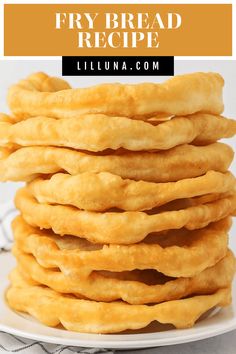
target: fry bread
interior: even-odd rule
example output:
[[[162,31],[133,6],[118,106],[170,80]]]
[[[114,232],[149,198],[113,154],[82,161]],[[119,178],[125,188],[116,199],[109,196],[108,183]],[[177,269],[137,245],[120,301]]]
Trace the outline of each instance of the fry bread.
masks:
[[[195,275],[207,268],[213,266],[226,255],[228,238],[227,233],[230,226],[230,219],[221,220],[220,222],[214,223],[203,229],[189,232],[185,230],[175,231],[170,231],[158,237],[150,238],[144,242],[132,245],[111,245],[93,244],[81,238],[70,236],[62,237],[46,231],[41,231],[28,225],[21,217],[17,217],[12,224],[13,228],[13,232],[17,247],[23,252],[33,254],[39,264],[47,268],[57,267],[66,275],[83,277],[87,277],[95,270],[104,270],[115,272],[131,271],[137,269],[154,269],[166,275],[173,277],[190,277]]]
[[[86,278],[79,278],[67,276],[60,271],[40,266],[32,255],[23,253],[19,249],[15,247],[13,253],[17,259],[17,266],[22,275],[37,285],[43,284],[58,292],[68,294],[72,294],[79,297],[84,297],[92,300],[109,302],[120,299],[131,304],[160,303],[161,302],[179,299],[194,294],[211,294],[221,288],[229,287],[235,273],[235,259],[232,252],[228,251],[225,257],[215,265],[206,269],[192,278],[170,278],[158,272],[151,270],[124,272],[117,273],[107,272],[93,272]]]
[[[139,211],[151,209],[167,203],[173,200],[185,198],[190,198],[212,193],[225,193],[233,190],[236,186],[236,179],[230,172],[224,173],[209,171],[205,175],[195,178],[186,179],[175,182],[161,183],[154,183],[124,179],[116,175],[105,172],[98,173],[98,174],[87,172],[74,176],[66,174],[54,174],[49,180],[37,179],[31,182],[28,186],[29,190],[39,203],[67,205],[75,206],[80,209],[95,211],[104,211],[113,208],[117,208],[128,211]]]
[[[104,155],[95,155],[63,148],[51,147],[29,147],[21,148],[15,151],[7,148],[0,148],[0,181],[26,181],[31,180],[40,175],[51,174],[64,171],[72,175],[76,175],[80,173],[89,172],[97,173],[104,172],[109,172],[120,176],[125,179],[142,180],[153,182],[168,182],[200,176],[211,170],[222,172],[227,171],[233,159],[234,154],[232,148],[225,144],[219,143],[216,143],[204,146],[182,145],[165,151],[153,152],[134,152],[122,151],[110,152]]]
[[[147,83],[133,85],[115,84],[104,84],[82,89],[69,89],[70,87],[64,80],[50,77],[42,73],[36,73],[21,81],[17,84],[11,87],[8,94],[8,103],[17,120],[40,115],[44,115],[57,118],[73,118],[85,113],[101,113],[109,115],[115,115],[140,118],[144,119],[156,113],[166,113],[172,115],[185,115],[194,113],[200,111],[216,114],[220,114],[223,110],[222,93],[224,82],[223,78],[217,73],[196,73],[173,77],[161,84]]]
[[[82,150],[97,152],[109,149],[115,150],[122,148],[133,151],[167,150],[176,146],[193,142],[195,145],[206,145],[222,138],[228,138],[236,135],[236,121],[232,119],[228,119],[221,116],[200,113],[189,116],[183,117],[175,117],[170,120],[162,122],[157,125],[153,125],[148,122],[133,120],[123,117],[111,117],[99,114],[83,115],[70,119],[58,119],[40,116],[28,119],[17,123],[13,123],[11,118],[7,119],[5,115],[0,120],[0,145],[4,147],[13,148],[20,146],[59,146]]]
[[[146,327],[151,321],[158,321],[161,323],[173,324],[176,328],[187,328],[193,326],[197,319],[208,310],[216,306],[228,306],[231,302],[231,289],[227,288],[221,289],[210,295],[204,295],[191,297],[186,299],[169,301],[159,304],[151,306],[145,305],[132,305],[122,302],[114,302],[108,303],[85,300],[55,292],[55,291],[45,287],[34,285],[24,279],[16,269],[10,276],[12,284],[5,295],[10,307],[17,311],[27,312],[37,318],[39,321],[48,326],[56,326],[61,324],[67,329],[73,331],[95,333],[111,333],[120,332],[129,329],[136,329]]]
[[[136,211],[123,212],[111,211],[104,213],[85,211],[69,206],[42,204],[38,203],[27,188],[23,188],[16,192],[15,204],[25,219],[30,225],[39,227],[43,229],[52,229],[56,234],[63,235],[67,234],[85,238],[92,242],[99,243],[122,244],[132,244],[143,240],[148,234],[171,229],[179,229],[183,227],[190,230],[202,228],[210,223],[224,218],[232,214],[236,208],[236,194],[230,195],[209,203],[197,205],[183,209],[166,211],[148,214],[148,213]]]
[[[231,288],[236,266],[236,259],[228,247],[228,232],[231,226],[231,216],[236,215],[236,179],[228,170],[234,156],[232,148],[216,141],[236,135],[236,121],[221,116],[224,107],[222,97],[224,79],[217,73],[198,73],[176,76],[160,84],[149,83],[137,84],[104,84],[86,88],[72,89],[66,81],[40,73],[35,73],[10,88],[7,99],[13,116],[0,114],[0,181],[26,181],[27,185],[16,193],[15,204],[21,215],[15,218],[12,225],[15,242],[12,252],[17,261],[17,267],[10,275],[11,284],[6,293],[6,299],[13,310],[29,313],[45,325],[54,326],[62,325],[67,330],[91,333],[113,333],[144,328],[155,321],[181,328],[191,327],[206,312],[216,306],[228,306],[231,301]]]

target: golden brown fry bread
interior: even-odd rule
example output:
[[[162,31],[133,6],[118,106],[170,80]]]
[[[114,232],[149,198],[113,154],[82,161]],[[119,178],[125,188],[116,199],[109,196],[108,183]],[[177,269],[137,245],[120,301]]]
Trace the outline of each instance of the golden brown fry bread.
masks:
[[[39,203],[43,203],[69,205],[82,209],[94,211],[103,211],[115,207],[123,210],[132,211],[139,211],[151,209],[162,205],[174,200],[193,197],[213,193],[225,193],[233,190],[236,186],[236,179],[230,172],[224,173],[210,171],[205,175],[195,178],[186,179],[175,182],[161,183],[154,183],[124,179],[116,175],[105,172],[98,173],[98,174],[87,172],[74,176],[66,174],[55,174],[48,180],[40,179],[32,181],[28,187],[30,191]]]
[[[137,152],[119,151],[101,156],[81,152],[63,148],[51,147],[25,147],[15,151],[4,148],[0,148],[0,181],[20,181],[31,180],[42,174],[50,174],[65,171],[72,175],[87,172],[99,173],[100,172],[109,172],[125,178],[136,180],[144,180],[152,182],[164,182],[177,181],[181,179],[195,177],[205,174],[208,170],[213,170],[221,172],[226,172],[232,162],[234,154],[231,147],[221,143],[216,143],[205,146],[184,145],[175,147],[170,150],[155,152]]]
[[[6,294],[7,301],[11,308],[17,311],[27,312],[35,317],[44,324],[50,326],[56,326],[61,323],[66,329],[79,332],[102,333],[106,333],[119,332],[128,329],[136,329],[145,327],[153,321],[158,321],[161,323],[170,323],[179,328],[187,328],[193,326],[197,319],[208,310],[216,306],[226,306],[230,304],[231,300],[231,288],[221,289],[210,295],[204,295],[191,297],[186,299],[169,301],[164,303],[151,306],[143,305],[132,305],[122,302],[105,303],[79,299],[75,297],[61,294],[54,291],[46,287],[32,285],[24,279],[16,269],[10,276],[12,284]]]
[[[39,227],[45,229],[51,229],[56,233],[60,235],[68,234],[85,238],[92,242],[100,243],[123,244],[130,244],[138,242],[144,239],[148,234],[165,230],[174,229],[179,229],[184,227],[190,230],[201,228],[207,225],[211,222],[217,221],[233,213],[236,208],[236,194],[224,197],[216,201],[202,205],[198,205],[179,210],[173,210],[150,215],[144,212],[133,211],[125,212],[109,212],[103,213],[80,210],[70,206],[41,204],[36,201],[27,188],[22,188],[16,193],[15,202],[17,208],[22,214],[24,218],[30,225]]]
[[[39,264],[47,268],[58,267],[65,275],[70,276],[88,277],[93,270],[104,270],[115,272],[131,271],[137,269],[154,269],[166,275],[173,277],[190,277],[195,275],[207,268],[213,266],[226,255],[228,238],[227,233],[230,226],[230,219],[224,219],[217,223],[213,223],[204,229],[189,232],[185,230],[175,231],[171,231],[154,239],[150,238],[144,243],[140,243],[132,245],[111,245],[93,244],[83,239],[71,236],[62,237],[46,231],[41,231],[28,225],[21,217],[17,217],[13,223],[13,232],[17,247],[23,252],[33,254]]]
[[[17,84],[20,89],[24,89],[29,91],[40,92],[54,92],[62,90],[71,89],[71,86],[64,80],[60,78],[55,77],[51,77],[46,74],[42,72],[38,72],[37,74],[33,74],[29,76],[26,80],[22,80]]]
[[[161,123],[155,126],[147,122],[121,117],[110,117],[98,114],[86,115],[78,116],[69,120],[65,119],[58,120],[54,118],[44,117],[35,117],[14,124],[11,117],[7,123],[5,114],[2,121],[0,117],[0,145],[5,147],[30,146],[40,145],[41,146],[59,146],[96,152],[108,149],[116,150],[122,148],[133,151],[148,150],[167,150],[173,147],[184,144],[193,142],[197,145],[206,145],[222,138],[232,137],[236,132],[236,121],[219,116],[200,113],[184,117],[175,117],[170,120]]]
[[[59,118],[69,118],[76,117],[80,114],[89,113],[101,113],[109,115],[117,115],[131,117],[135,117],[139,116],[142,120],[156,113],[166,113],[172,115],[182,115],[191,114],[199,111],[217,114],[223,112],[222,92],[224,81],[222,77],[216,73],[196,73],[173,77],[161,84],[145,83],[133,85],[129,84],[103,84],[87,88],[73,89],[70,90],[68,84],[61,80],[58,82],[58,78],[50,78],[46,74],[36,73],[21,81],[17,84],[11,87],[8,94],[8,103],[12,112],[16,115],[16,119],[23,119],[29,117],[40,115],[44,115]],[[47,84],[50,79],[50,85]]]
[[[221,288],[229,287],[233,279],[235,272],[235,259],[232,252],[228,251],[225,257],[216,264],[191,278],[170,278],[162,274],[152,270],[135,271],[118,273],[108,272],[92,272],[88,278],[79,278],[67,276],[57,270],[43,267],[39,265],[33,256],[25,254],[15,247],[13,252],[17,260],[18,268],[23,276],[38,285],[43,284],[61,293],[73,294],[79,297],[83,296],[89,299],[108,302],[120,299],[131,304],[160,303],[160,302],[179,299],[194,294],[211,294]]]

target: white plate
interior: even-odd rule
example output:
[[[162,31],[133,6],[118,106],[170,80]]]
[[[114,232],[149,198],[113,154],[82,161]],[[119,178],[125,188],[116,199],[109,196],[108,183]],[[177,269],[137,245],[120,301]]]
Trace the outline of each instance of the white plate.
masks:
[[[135,334],[132,333],[112,335],[103,335],[81,334],[64,330],[47,327],[41,324],[32,318],[28,316],[17,313],[11,310],[7,305],[4,298],[4,292],[8,285],[7,275],[14,266],[14,260],[10,253],[2,253],[0,257],[0,330],[23,337],[51,343],[74,346],[107,348],[118,349],[126,349],[143,348],[168,345],[177,344],[195,341],[215,336],[236,329],[236,282],[234,283],[233,298],[233,303],[230,307],[218,311],[214,310],[207,318],[203,319],[196,324],[194,328],[181,330],[171,329],[164,326],[159,327],[160,332],[151,332],[151,330],[147,333],[141,331]]]

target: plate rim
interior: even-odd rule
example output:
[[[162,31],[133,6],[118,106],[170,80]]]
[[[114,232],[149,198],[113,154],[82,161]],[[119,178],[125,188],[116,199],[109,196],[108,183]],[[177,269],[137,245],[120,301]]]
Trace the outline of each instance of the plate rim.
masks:
[[[98,348],[113,349],[129,349],[148,348],[173,345],[182,344],[193,342],[215,337],[219,335],[224,334],[236,329],[236,323],[234,323],[229,326],[224,328],[217,331],[210,331],[205,334],[201,334],[201,338],[194,338],[194,334],[180,338],[173,337],[168,339],[170,340],[167,342],[166,338],[137,340],[129,342],[125,340],[123,342],[119,341],[112,340],[107,342],[108,346],[101,341],[89,341],[89,342],[84,339],[80,339],[60,338],[62,339],[59,343],[60,337],[47,336],[39,334],[35,334],[18,330],[13,328],[8,327],[0,324],[0,330],[13,335],[27,339],[53,344],[62,345],[68,345],[80,347],[90,348],[94,347]]]

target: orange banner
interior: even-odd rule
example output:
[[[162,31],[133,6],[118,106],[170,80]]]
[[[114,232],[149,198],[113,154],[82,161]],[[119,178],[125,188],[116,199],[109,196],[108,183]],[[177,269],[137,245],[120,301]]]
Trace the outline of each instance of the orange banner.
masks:
[[[128,56],[132,55],[159,56],[163,55],[170,56],[232,56],[232,6],[225,4],[180,4],[176,5],[170,4],[153,5],[149,4],[79,4],[75,5],[69,4],[60,5],[56,4],[6,4],[4,8],[4,56],[84,56],[89,55],[112,56],[119,55]]]

